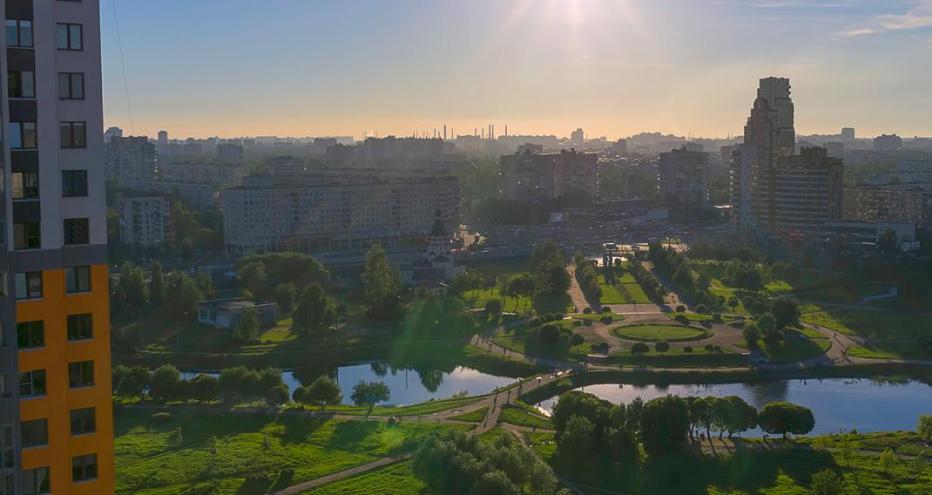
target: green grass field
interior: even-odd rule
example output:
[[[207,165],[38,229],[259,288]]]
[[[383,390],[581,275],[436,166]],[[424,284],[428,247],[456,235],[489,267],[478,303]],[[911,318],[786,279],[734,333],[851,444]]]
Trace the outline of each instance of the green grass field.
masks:
[[[454,416],[449,419],[458,421],[478,423],[483,421],[488,412],[488,407],[485,407],[466,413]]]
[[[463,292],[462,297],[469,307],[476,309],[484,308],[487,301],[491,299],[498,299],[502,302],[503,312],[527,313],[534,309],[530,297],[524,296],[515,298],[502,296],[497,287],[487,289],[476,289]]]
[[[792,330],[786,330],[784,339],[776,342],[767,342],[761,339],[758,343],[758,347],[769,360],[775,362],[797,362],[823,354],[830,348],[832,342],[817,332],[808,331],[804,332]]]
[[[689,326],[673,325],[658,325],[646,324],[644,325],[633,325],[617,327],[612,329],[612,333],[620,338],[643,341],[665,341],[669,342],[698,340],[706,337],[710,334],[704,329]]]
[[[530,428],[547,429],[553,428],[550,419],[534,411],[529,407],[520,407],[509,405],[503,408],[500,417],[500,421],[511,424]]]
[[[302,493],[309,495],[370,495],[374,494],[383,495],[415,495],[421,493],[425,486],[411,471],[411,461],[405,461],[339,481],[327,484],[319,488]]]
[[[619,276],[615,285],[611,285],[607,283],[603,274],[599,276],[600,287],[602,295],[599,299],[602,304],[646,304],[650,302],[643,290],[636,282],[630,274],[626,272],[621,276]]]
[[[322,476],[400,452],[404,449],[405,441],[438,429],[454,427],[405,421],[394,427],[378,421],[349,421],[318,419],[290,415],[277,417],[263,414],[218,413],[206,410],[183,412],[175,411],[171,421],[163,422],[152,419],[152,410],[121,410],[115,416],[116,491],[120,494],[164,495],[181,493],[185,488],[197,485],[216,485],[218,494],[252,493],[243,481],[248,474],[268,474],[274,481],[284,469],[293,469],[293,478],[280,480],[282,484],[294,483]]]

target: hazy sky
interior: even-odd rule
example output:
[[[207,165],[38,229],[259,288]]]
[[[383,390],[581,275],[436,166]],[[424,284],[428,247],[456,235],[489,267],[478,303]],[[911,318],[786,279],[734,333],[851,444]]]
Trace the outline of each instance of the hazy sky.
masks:
[[[410,134],[448,126],[461,135],[495,122],[497,133],[545,133],[563,136],[580,126],[592,137],[604,135],[612,139],[641,131],[658,131],[706,137],[740,134],[754,98],[758,78],[771,75],[791,77],[798,133],[835,132],[842,126],[854,126],[862,137],[892,131],[904,136],[932,135],[932,0],[201,0],[101,0],[106,125],[118,125],[129,133],[154,135],[158,129],[169,129],[171,136],[316,135]],[[117,41],[116,18],[120,27],[133,123],[130,119]]]

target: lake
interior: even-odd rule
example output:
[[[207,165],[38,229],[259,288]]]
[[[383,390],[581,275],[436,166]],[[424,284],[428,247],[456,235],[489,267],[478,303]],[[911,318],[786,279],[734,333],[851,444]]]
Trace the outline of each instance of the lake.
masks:
[[[669,394],[684,396],[739,396],[759,410],[770,401],[789,401],[810,408],[815,416],[815,427],[812,434],[826,434],[852,430],[863,432],[903,430],[915,430],[920,414],[932,414],[932,386],[916,381],[904,383],[881,383],[866,379],[793,379],[752,384],[654,385],[641,386],[612,384],[592,385],[576,389],[596,395],[613,403],[628,402],[639,396],[644,401]],[[549,413],[558,398],[552,398],[540,403],[539,408]],[[758,429],[748,434],[762,434]]]
[[[389,386],[391,397],[384,405],[409,405],[437,399],[446,399],[458,394],[483,395],[492,391],[497,387],[503,387],[515,382],[515,379],[487,374],[465,367],[456,367],[451,370],[393,368],[389,365],[380,363],[344,366],[325,369],[299,369],[291,371],[283,371],[282,376],[291,394],[301,385],[310,383],[319,376],[326,374],[335,380],[341,388],[344,404],[351,404],[352,387],[360,381],[380,381]],[[194,377],[198,372],[183,372],[182,376],[186,379]],[[217,372],[206,372],[217,377]]]

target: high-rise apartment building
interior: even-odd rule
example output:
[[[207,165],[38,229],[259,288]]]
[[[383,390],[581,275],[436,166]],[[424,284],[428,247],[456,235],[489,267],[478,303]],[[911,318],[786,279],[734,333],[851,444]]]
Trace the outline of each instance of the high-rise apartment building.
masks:
[[[5,186],[0,233],[0,381],[0,494],[112,494],[114,490],[113,441],[104,175],[99,12],[99,1],[7,0],[0,4],[6,23],[0,62],[7,77],[2,78],[2,166]]]
[[[523,202],[531,202],[563,197],[570,193],[585,193],[595,197],[598,193],[598,158],[596,154],[565,150],[560,153],[546,154],[521,154],[503,155],[500,160],[501,195],[506,199]]]
[[[895,152],[902,149],[902,138],[895,134],[888,135],[884,134],[874,138],[873,143],[873,150],[883,152]]]
[[[171,205],[169,199],[160,195],[125,195],[118,200],[120,240],[123,244],[149,247],[161,245],[172,239]]]
[[[827,222],[841,219],[843,208],[842,198],[843,182],[842,160],[829,157],[824,147],[802,148],[800,154],[781,158],[774,174],[774,206],[773,213],[775,232],[789,234],[815,232]]]
[[[154,180],[158,173],[158,160],[155,147],[146,136],[131,136],[127,137],[115,136],[105,145],[104,161],[107,180],[115,181],[121,185],[129,187],[137,187],[137,183]]]
[[[774,228],[776,219],[774,215],[775,197],[775,170],[780,159],[793,154],[795,147],[794,108],[790,95],[790,84],[787,78],[768,77],[760,80],[756,98],[744,130],[744,143],[741,150],[731,151],[733,217],[738,224],[746,227],[758,225]]]
[[[662,199],[669,212],[670,218],[676,221],[695,221],[700,220],[703,213],[710,205],[710,177],[709,154],[699,151],[688,151],[685,146],[681,149],[660,154],[659,167],[659,186]]]

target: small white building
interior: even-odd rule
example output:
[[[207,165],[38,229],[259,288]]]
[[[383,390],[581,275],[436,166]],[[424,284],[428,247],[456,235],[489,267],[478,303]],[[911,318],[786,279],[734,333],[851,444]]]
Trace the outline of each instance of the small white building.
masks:
[[[198,302],[198,322],[218,328],[230,330],[236,326],[248,310],[255,311],[261,327],[266,327],[276,325],[278,317],[277,303],[256,303],[240,298],[209,300]]]

